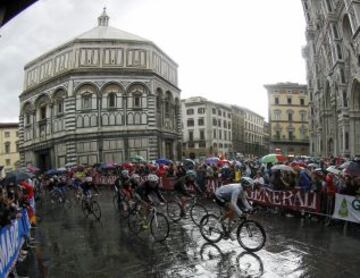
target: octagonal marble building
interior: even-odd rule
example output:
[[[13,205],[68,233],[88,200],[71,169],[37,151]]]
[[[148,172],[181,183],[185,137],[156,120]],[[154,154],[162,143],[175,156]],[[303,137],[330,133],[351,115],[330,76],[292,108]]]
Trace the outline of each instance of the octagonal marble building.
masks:
[[[25,74],[24,89],[20,96],[19,136],[20,142],[20,157],[23,164],[32,164],[44,169],[63,166],[68,163],[122,162],[134,155],[140,155],[149,161],[163,156],[172,159],[179,159],[181,154],[181,127],[180,90],[177,86],[177,64],[151,41],[109,26],[109,17],[104,10],[98,20],[98,26],[46,53],[25,65]]]

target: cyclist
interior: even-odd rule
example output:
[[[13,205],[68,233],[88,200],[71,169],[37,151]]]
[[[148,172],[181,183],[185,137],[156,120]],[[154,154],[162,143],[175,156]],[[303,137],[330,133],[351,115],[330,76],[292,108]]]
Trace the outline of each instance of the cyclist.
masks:
[[[154,201],[150,195],[154,194],[158,197],[159,201],[163,203],[167,201],[165,199],[162,195],[159,190],[159,178],[157,175],[153,174],[149,174],[145,182],[137,187],[135,190],[135,196],[139,199],[147,203],[147,204],[151,204],[155,202]]]
[[[222,220],[229,219],[228,225],[230,226],[231,222],[234,218],[235,214],[241,218],[243,211],[240,207],[245,207],[246,212],[254,210],[247,200],[247,194],[245,188],[250,186],[253,187],[255,182],[250,178],[246,178],[242,177],[239,183],[229,184],[221,187],[216,190],[215,195],[215,200],[217,204],[221,207],[225,208],[225,213]]]
[[[125,169],[123,169],[120,174],[120,175],[115,181],[115,186],[117,194],[117,200],[118,204],[120,204],[122,198],[129,195],[130,193],[130,189],[131,185],[130,180],[129,170]]]
[[[87,197],[88,197],[92,188],[98,195],[99,193],[99,192],[96,186],[93,182],[93,180],[91,176],[86,176],[83,183],[82,182],[80,186],[83,191],[83,195]]]
[[[201,194],[203,192],[195,181],[196,177],[196,172],[193,170],[187,170],[185,176],[179,178],[175,183],[174,187],[175,191],[181,195],[180,200],[181,212],[180,216],[183,217],[185,216],[185,203],[187,199],[193,197],[190,193],[190,187],[192,186],[195,190],[196,192]]]

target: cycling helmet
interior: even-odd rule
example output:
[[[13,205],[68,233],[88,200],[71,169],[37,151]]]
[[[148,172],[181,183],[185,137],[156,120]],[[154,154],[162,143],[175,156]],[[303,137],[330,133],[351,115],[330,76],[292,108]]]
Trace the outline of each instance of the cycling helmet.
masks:
[[[93,180],[91,176],[86,176],[85,178],[85,182],[92,182],[92,180]]]
[[[153,174],[149,174],[147,178],[148,181],[150,182],[157,183],[159,181],[159,177],[157,175]]]
[[[255,184],[253,179],[248,177],[242,177],[240,180],[241,185],[245,187],[251,187],[251,189],[254,185]]]
[[[186,172],[186,177],[189,177],[196,178],[196,172],[193,170],[189,170],[187,171]]]
[[[139,175],[137,174],[132,174],[131,176],[131,180],[135,182],[139,183],[141,179]]]
[[[129,177],[129,171],[125,169],[126,170],[122,170],[121,172],[121,176],[125,178]]]

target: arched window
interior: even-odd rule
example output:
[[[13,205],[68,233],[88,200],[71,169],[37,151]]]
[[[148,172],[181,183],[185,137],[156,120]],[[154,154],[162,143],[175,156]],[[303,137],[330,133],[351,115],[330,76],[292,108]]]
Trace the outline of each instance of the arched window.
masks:
[[[92,95],[90,94],[84,94],[82,97],[82,108],[85,109],[91,109],[92,107]]]
[[[28,112],[26,112],[25,117],[25,125],[30,125],[31,123],[31,114]]]
[[[40,120],[42,120],[46,119],[46,114],[47,108],[46,110],[46,105],[44,105],[40,107]]]
[[[141,96],[137,95],[135,95],[134,98],[134,107],[136,108],[140,108],[141,106]]]
[[[116,94],[114,93],[109,93],[108,98],[108,107],[111,108],[115,108],[116,106]]]
[[[281,110],[275,110],[274,113],[274,120],[280,120],[281,118]]]
[[[156,109],[157,113],[161,113],[161,97],[160,96],[156,96]]]

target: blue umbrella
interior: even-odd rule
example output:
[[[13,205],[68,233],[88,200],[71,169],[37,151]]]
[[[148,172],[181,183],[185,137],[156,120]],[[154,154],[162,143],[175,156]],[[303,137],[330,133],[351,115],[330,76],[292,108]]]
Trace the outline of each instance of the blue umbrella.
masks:
[[[21,181],[26,180],[33,177],[34,175],[31,173],[19,170],[15,170],[8,173],[4,179],[3,184],[7,185],[11,183],[17,184],[18,183]]]
[[[219,160],[219,158],[217,157],[209,157],[211,158],[207,158],[205,162],[207,163],[205,164],[216,164]]]
[[[172,161],[164,158],[159,158],[161,159],[156,160],[156,163],[159,164],[163,164],[167,165],[172,163]]]
[[[47,171],[46,174],[50,176],[59,174],[59,171],[55,169],[51,169]]]

